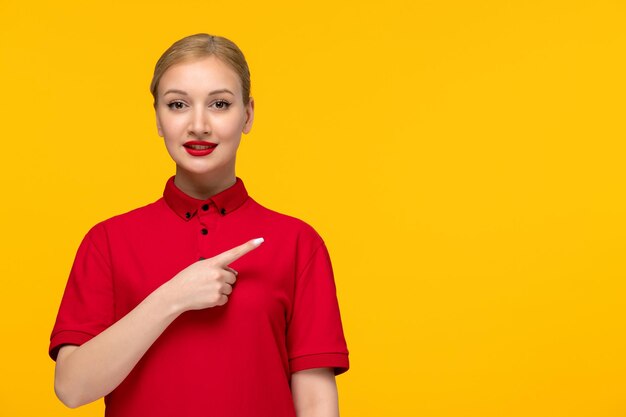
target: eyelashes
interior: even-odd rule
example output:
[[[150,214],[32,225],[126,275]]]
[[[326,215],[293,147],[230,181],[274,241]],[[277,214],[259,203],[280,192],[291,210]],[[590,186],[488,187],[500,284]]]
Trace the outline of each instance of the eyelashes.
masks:
[[[179,101],[174,101],[169,103],[168,102],[167,107],[171,110],[180,110],[185,106],[184,103],[183,103]]]
[[[208,107],[218,110],[226,110],[233,104],[226,100],[220,99],[211,103]],[[189,107],[184,102],[177,100],[167,103],[167,107],[171,110],[182,110],[186,107]]]
[[[231,103],[225,100],[218,100],[211,104],[216,108],[222,110],[222,109],[225,110],[229,108],[231,104]]]

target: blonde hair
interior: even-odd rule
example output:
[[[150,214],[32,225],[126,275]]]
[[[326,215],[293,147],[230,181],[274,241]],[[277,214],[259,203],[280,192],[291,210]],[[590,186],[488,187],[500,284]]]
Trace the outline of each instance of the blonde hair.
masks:
[[[204,33],[197,34],[188,36],[177,41],[173,44],[164,52],[156,63],[153,77],[150,86],[150,90],[154,99],[153,105],[156,109],[158,97],[157,91],[160,80],[164,73],[173,65],[190,60],[214,56],[221,60],[232,68],[238,75],[240,79],[242,87],[242,96],[245,106],[250,102],[250,73],[247,63],[243,54],[236,44],[226,38]]]

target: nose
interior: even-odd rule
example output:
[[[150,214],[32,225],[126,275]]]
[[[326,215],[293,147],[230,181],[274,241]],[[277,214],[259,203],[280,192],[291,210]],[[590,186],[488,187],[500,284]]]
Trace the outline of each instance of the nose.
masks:
[[[194,136],[200,138],[211,134],[211,128],[208,114],[206,114],[205,110],[201,107],[197,107],[193,111],[189,126],[189,136]]]

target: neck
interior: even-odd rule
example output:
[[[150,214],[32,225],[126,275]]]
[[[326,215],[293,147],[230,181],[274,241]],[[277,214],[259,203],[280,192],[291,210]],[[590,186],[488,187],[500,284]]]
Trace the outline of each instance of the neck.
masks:
[[[233,172],[228,175],[217,175],[197,174],[186,172],[177,168],[174,182],[177,187],[186,194],[196,199],[205,200],[221,192],[235,184],[237,175]]]

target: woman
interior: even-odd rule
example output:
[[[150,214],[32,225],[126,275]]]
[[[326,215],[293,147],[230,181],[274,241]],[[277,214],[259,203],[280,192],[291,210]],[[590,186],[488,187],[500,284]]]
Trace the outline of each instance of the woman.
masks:
[[[158,60],[151,85],[158,132],[177,168],[174,176],[167,181],[162,198],[153,203],[97,224],[89,231],[78,249],[51,337],[50,356],[56,360],[55,391],[63,403],[74,408],[105,396],[106,416],[269,416],[338,416],[338,404],[335,376],[349,369],[348,352],[343,333],[330,260],[322,239],[312,228],[300,220],[268,210],[249,197],[242,180],[235,176],[235,160],[242,133],[251,131],[255,106],[250,94],[250,77],[246,61],[238,47],[225,38],[198,33],[175,42]]]

